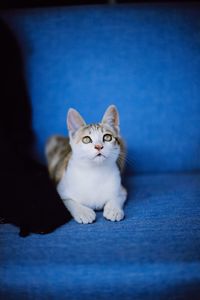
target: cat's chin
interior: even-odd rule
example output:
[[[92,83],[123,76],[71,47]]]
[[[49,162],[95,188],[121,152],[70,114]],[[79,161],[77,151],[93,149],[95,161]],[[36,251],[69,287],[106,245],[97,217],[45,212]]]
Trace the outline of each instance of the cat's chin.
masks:
[[[96,155],[93,160],[94,162],[100,164],[106,160],[106,157],[105,156],[101,154],[102,155]]]

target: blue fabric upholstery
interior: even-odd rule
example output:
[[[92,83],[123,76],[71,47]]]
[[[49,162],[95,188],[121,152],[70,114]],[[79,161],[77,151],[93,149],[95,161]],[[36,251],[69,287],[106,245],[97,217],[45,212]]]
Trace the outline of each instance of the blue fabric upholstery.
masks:
[[[107,300],[112,294],[112,299],[200,299],[200,208],[199,204],[200,186],[200,174],[169,174],[167,175],[148,175],[129,177],[127,181],[129,188],[130,197],[125,210],[127,219],[118,223],[114,223],[104,220],[101,212],[98,213],[97,220],[93,225],[79,225],[73,220],[51,234],[43,236],[33,235],[25,239],[20,239],[17,235],[17,229],[10,225],[3,225],[0,229],[1,248],[0,255],[0,299],[9,299],[103,299]]]
[[[4,14],[4,18],[17,35],[23,50],[27,75],[27,79],[33,112],[33,125],[37,140],[36,151],[40,158],[44,161],[44,143],[49,136],[55,133],[66,134],[65,118],[67,109],[71,106],[77,108],[81,112],[88,122],[95,122],[100,119],[107,106],[112,103],[118,106],[121,117],[121,129],[128,145],[130,160],[134,160],[134,172],[189,171],[200,168],[199,147],[200,133],[199,128],[200,110],[199,99],[200,87],[199,83],[200,71],[199,51],[200,47],[199,29],[200,23],[200,11],[198,5],[155,5],[151,4],[109,7],[103,6],[24,10]]]
[[[90,225],[79,225],[73,220],[48,235],[39,235],[33,234],[25,239],[18,237],[18,228],[8,224],[0,226],[0,299],[26,300],[30,299],[105,299],[171,299],[200,299],[200,172],[200,127],[200,84],[200,6],[196,4],[174,5],[143,5],[101,6],[21,10],[1,12],[1,16],[17,36],[24,57],[27,84],[32,106],[33,118],[33,126],[36,138],[35,150],[37,158],[44,162],[44,143],[49,136],[55,133],[66,134],[65,118],[67,109],[72,106],[79,110],[88,122],[94,122],[100,119],[107,106],[112,103],[117,105],[121,118],[121,130],[128,147],[129,172],[125,173],[124,181],[128,189],[129,198],[125,210],[126,218],[121,222],[112,223],[103,219],[102,212],[97,213],[97,221]]]

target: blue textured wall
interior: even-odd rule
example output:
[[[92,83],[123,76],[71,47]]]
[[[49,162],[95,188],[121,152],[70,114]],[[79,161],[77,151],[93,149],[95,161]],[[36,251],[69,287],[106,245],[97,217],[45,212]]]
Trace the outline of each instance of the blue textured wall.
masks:
[[[135,172],[147,172],[193,170],[200,169],[200,5],[179,5],[136,5],[108,7],[104,6],[24,10],[8,12],[3,14],[4,19],[16,33],[21,45],[25,62],[27,83],[32,104],[33,116],[33,126],[37,139],[37,152],[40,158],[44,160],[44,143],[49,136],[55,133],[66,134],[65,118],[67,109],[72,106],[79,110],[89,123],[100,120],[105,109],[111,102],[118,106],[121,116],[121,131],[128,144],[129,159],[134,165]]]

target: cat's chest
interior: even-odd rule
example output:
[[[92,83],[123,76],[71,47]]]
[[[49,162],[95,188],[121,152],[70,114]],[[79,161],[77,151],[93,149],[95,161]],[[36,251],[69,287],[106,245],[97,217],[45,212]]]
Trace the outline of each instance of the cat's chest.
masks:
[[[115,169],[109,168],[104,168],[100,167],[102,168],[88,168],[83,170],[77,169],[79,168],[74,168],[68,171],[67,178],[71,185],[75,187],[76,185],[76,189],[86,192],[86,191],[90,193],[95,192],[101,192],[105,189],[107,189],[111,188],[114,183],[115,185],[117,175]]]
[[[120,179],[118,170],[114,167],[105,167],[80,169],[75,167],[71,166],[67,171],[63,179],[62,185],[66,192],[70,198],[75,199],[83,204],[90,206],[90,204],[96,208],[100,207],[109,199],[111,195],[113,195],[118,188]]]

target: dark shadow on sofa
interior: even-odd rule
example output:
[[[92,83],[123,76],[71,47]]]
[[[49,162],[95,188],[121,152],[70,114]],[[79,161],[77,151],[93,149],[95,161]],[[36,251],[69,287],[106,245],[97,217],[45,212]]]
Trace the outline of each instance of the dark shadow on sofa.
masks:
[[[55,188],[49,178],[47,170],[32,158],[31,153],[34,138],[31,126],[31,109],[23,73],[23,62],[17,42],[11,31],[3,21],[0,21],[0,42],[1,46],[0,51],[0,97],[1,101],[0,120],[0,139],[1,143],[0,150],[1,165],[0,174],[1,186],[0,209],[0,217],[1,223],[12,223],[20,227],[20,233],[24,236],[31,232],[42,233],[46,233],[50,232],[66,222],[71,218],[67,210],[60,199]]]

